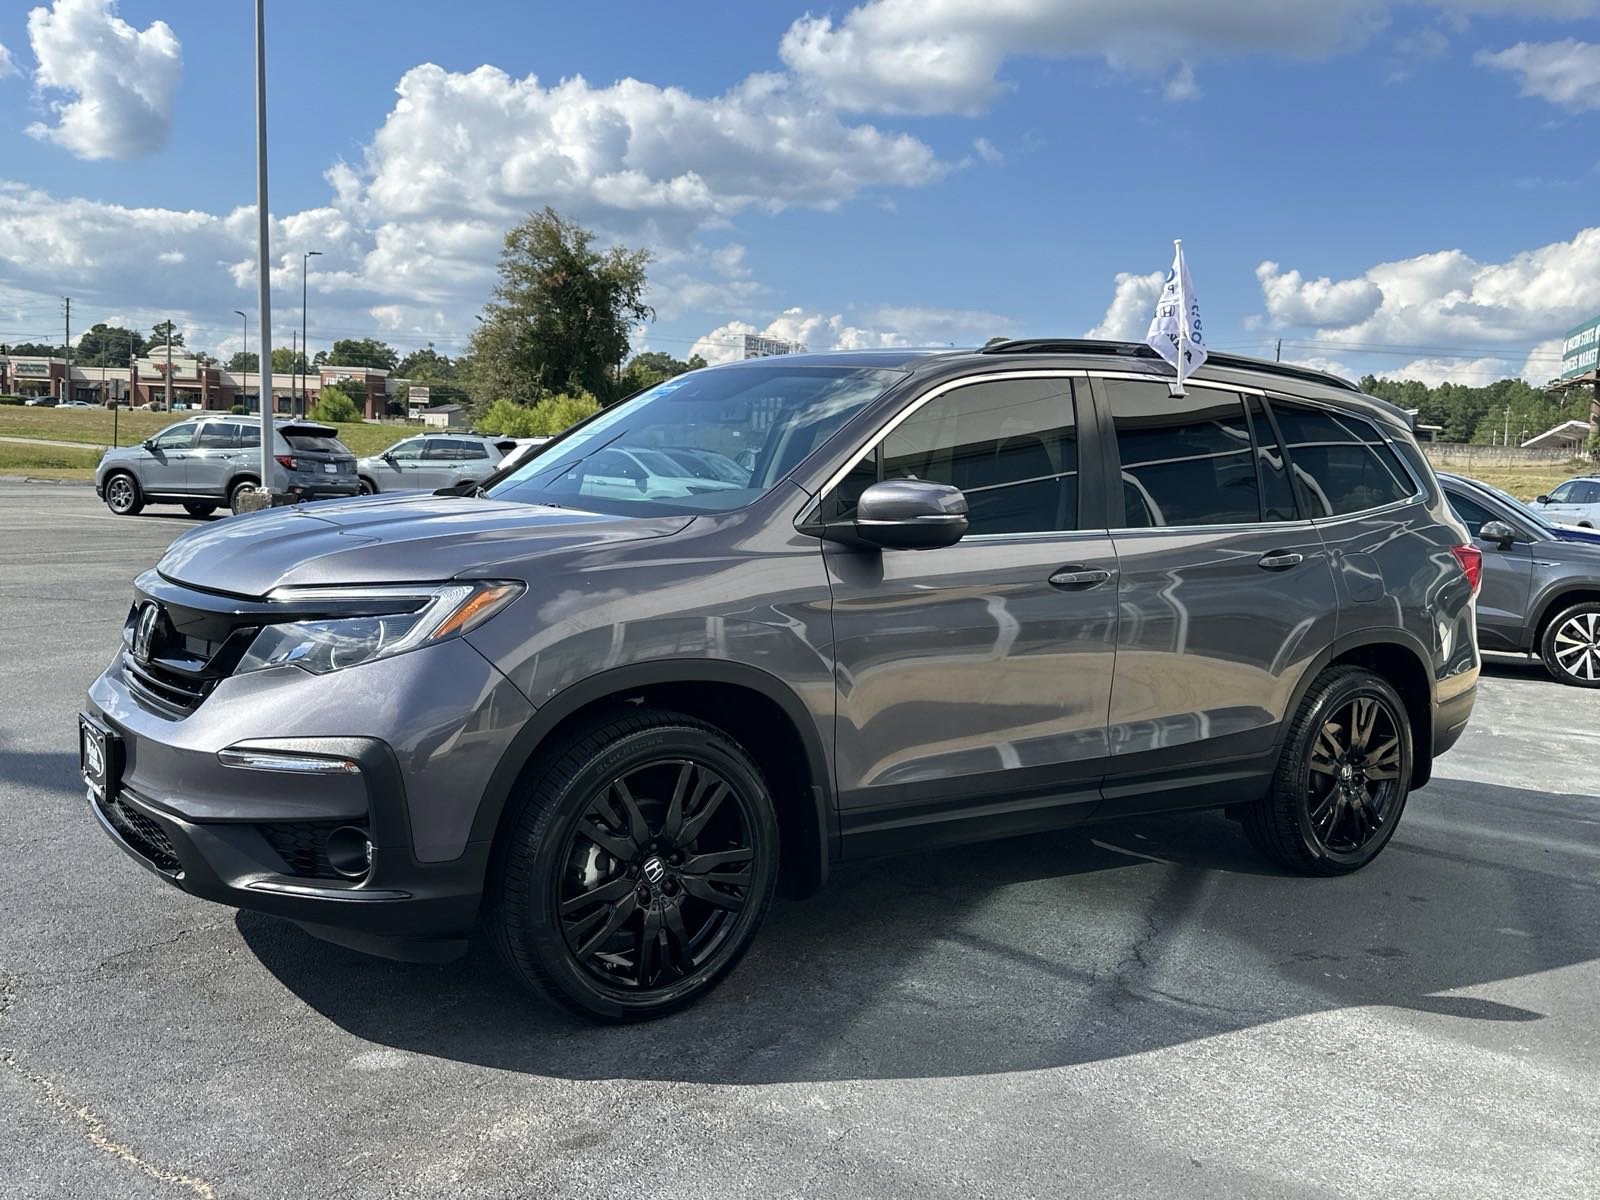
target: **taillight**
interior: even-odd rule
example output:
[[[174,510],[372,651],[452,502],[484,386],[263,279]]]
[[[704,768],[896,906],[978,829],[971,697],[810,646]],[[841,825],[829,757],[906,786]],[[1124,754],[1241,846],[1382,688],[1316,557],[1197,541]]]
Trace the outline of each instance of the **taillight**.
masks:
[[[1452,547],[1452,553],[1462,568],[1475,595],[1480,586],[1482,571],[1482,551],[1473,544],[1464,544]]]
[[[276,455],[275,457],[277,462],[286,469],[292,471],[297,468],[297,459],[292,455]]]

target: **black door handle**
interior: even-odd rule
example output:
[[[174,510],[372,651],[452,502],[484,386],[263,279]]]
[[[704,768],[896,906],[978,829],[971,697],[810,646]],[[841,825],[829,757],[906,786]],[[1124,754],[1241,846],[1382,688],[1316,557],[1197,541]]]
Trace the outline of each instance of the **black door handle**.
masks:
[[[1049,576],[1048,582],[1053,586],[1061,588],[1083,588],[1092,587],[1111,579],[1110,570],[1072,565],[1061,568]]]
[[[1269,570],[1282,570],[1298,565],[1304,560],[1304,556],[1299,552],[1289,551],[1274,551],[1262,556],[1258,561],[1258,567]]]

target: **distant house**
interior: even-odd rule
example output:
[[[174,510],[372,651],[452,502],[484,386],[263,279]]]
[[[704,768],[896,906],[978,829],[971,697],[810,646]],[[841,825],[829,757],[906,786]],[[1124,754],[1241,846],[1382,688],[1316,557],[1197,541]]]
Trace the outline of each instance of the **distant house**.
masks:
[[[1561,450],[1575,453],[1583,449],[1593,429],[1591,422],[1573,418],[1521,443],[1522,449]]]
[[[444,404],[421,410],[421,419],[429,428],[459,430],[465,430],[468,425],[467,414],[460,404]]]

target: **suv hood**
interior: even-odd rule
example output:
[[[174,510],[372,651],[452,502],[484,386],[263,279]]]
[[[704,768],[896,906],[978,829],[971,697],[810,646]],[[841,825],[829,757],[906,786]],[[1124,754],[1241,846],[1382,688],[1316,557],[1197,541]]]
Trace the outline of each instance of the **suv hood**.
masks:
[[[412,494],[277,508],[202,525],[173,542],[157,567],[163,577],[203,589],[256,598],[282,586],[442,581],[463,574],[479,574],[492,565],[547,552],[599,546],[672,534],[687,526],[693,517],[628,517],[476,498]]]

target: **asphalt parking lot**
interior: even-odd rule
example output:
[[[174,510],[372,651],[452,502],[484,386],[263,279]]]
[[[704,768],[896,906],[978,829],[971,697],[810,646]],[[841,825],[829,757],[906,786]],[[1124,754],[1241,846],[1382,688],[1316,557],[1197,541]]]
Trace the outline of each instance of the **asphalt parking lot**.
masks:
[[[132,578],[192,521],[159,508],[140,518],[113,518],[87,488],[0,482],[0,1197],[790,1196],[1594,1196],[1600,1175],[1600,739],[1600,693],[1561,688],[1519,659],[1490,664],[1471,731],[1411,804],[1391,848],[1366,872],[1336,881],[1284,877],[1255,858],[1228,820],[1207,814],[1137,821],[841,869],[820,898],[779,905],[749,958],[707,1004],[649,1027],[598,1030],[548,1011],[509,988],[485,952],[444,967],[391,965],[320,943],[286,925],[190,899],[139,868],[97,830],[77,779],[74,716],[84,689],[112,652]]]

